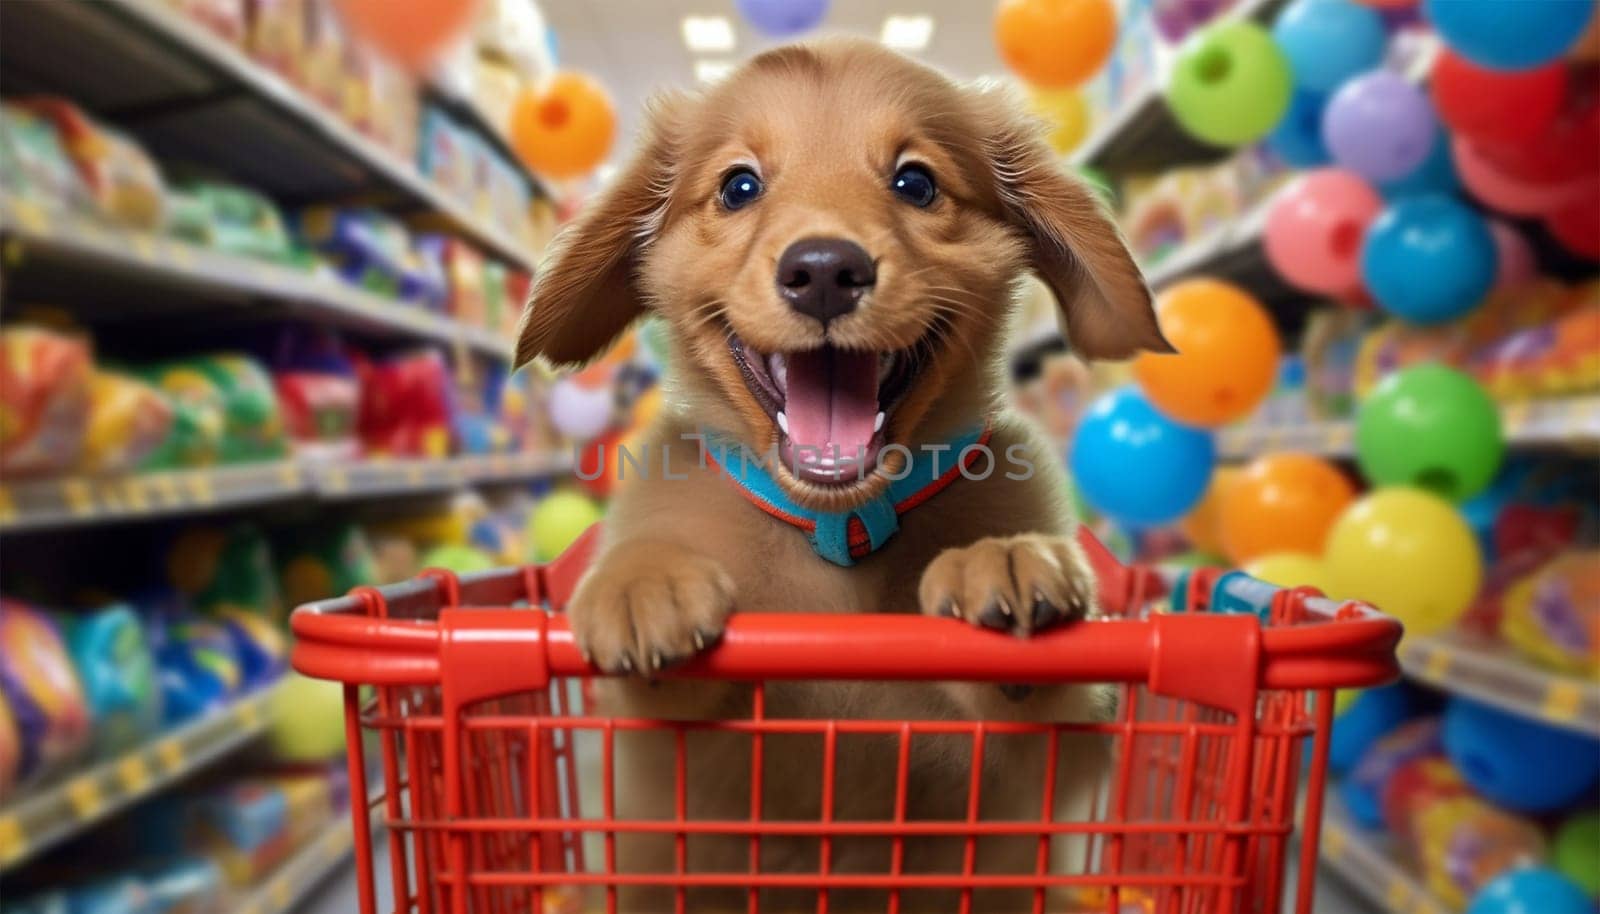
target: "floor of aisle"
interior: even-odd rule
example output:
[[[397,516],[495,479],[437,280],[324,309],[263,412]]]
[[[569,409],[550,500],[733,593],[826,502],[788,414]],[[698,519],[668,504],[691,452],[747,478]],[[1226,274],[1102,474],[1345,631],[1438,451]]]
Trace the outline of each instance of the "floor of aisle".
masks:
[[[335,873],[297,908],[295,914],[356,914],[359,910],[353,860]],[[1324,868],[1320,874],[1312,909],[1317,914],[1383,914],[1382,909],[1372,905],[1338,876]],[[374,856],[378,877],[378,914],[394,914],[386,873],[387,858],[381,851]],[[1287,882],[1291,887],[1294,883],[1295,867],[1292,857]]]

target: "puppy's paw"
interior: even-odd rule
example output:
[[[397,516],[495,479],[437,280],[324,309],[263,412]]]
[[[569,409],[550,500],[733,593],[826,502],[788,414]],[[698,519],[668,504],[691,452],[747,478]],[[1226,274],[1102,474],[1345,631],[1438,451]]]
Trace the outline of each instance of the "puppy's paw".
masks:
[[[653,541],[621,544],[610,551],[581,581],[566,609],[579,647],[592,662],[609,673],[638,673],[648,676],[689,657],[718,640],[733,606],[733,580],[717,562],[674,543]]]
[[[1083,618],[1094,613],[1095,578],[1075,541],[1062,537],[1030,534],[1003,538],[986,538],[966,547],[946,550],[934,559],[922,575],[918,599],[923,613],[958,617],[976,625],[1013,632],[1021,638],[1059,623]]]

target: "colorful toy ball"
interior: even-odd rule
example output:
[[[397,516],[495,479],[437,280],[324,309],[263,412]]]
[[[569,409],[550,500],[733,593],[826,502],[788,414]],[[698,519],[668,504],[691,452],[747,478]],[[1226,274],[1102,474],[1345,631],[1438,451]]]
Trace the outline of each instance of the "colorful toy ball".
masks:
[[[1193,29],[1203,26],[1227,8],[1230,0],[1150,0],[1151,19],[1162,38],[1169,43],[1181,42]]]
[[[1540,0],[1531,3],[1526,0],[1425,0],[1425,15],[1448,47],[1481,66],[1502,70],[1525,70],[1557,60],[1582,37],[1595,9],[1594,0]]]
[[[1531,179],[1519,175],[1495,159],[1502,149],[1497,146],[1493,156],[1487,148],[1459,135],[1451,140],[1452,158],[1461,181],[1474,197],[1486,205],[1506,214],[1522,216],[1541,216],[1586,202],[1595,194],[1600,193],[1600,182],[1591,174],[1570,178],[1559,178],[1548,180]]]
[[[427,0],[423,2],[396,3],[391,0],[336,0],[335,5],[347,28],[360,39],[388,58],[415,73],[424,72],[456,40],[470,29],[480,0]]]
[[[1264,249],[1270,263],[1285,280],[1306,291],[1330,295],[1344,295],[1361,286],[1360,251],[1364,233],[1383,208],[1382,199],[1358,174],[1338,169],[1322,169],[1301,176],[1279,193],[1270,205],[1263,232]]]
[[[1418,168],[1401,178],[1377,184],[1377,189],[1386,200],[1392,201],[1404,198],[1429,194],[1455,194],[1461,185],[1455,169],[1449,131],[1440,126],[1435,136],[1428,156]]]
[[[568,490],[554,492],[540,501],[529,515],[525,540],[532,549],[531,561],[548,562],[560,555],[591,526],[600,521],[603,512],[598,504],[580,493]]]
[[[1464,612],[1478,592],[1483,570],[1476,538],[1456,508],[1432,493],[1408,487],[1390,487],[1373,491],[1351,504],[1329,529],[1324,554],[1332,586],[1341,598],[1365,600],[1403,623],[1409,635],[1427,635],[1448,627]]]
[[[1533,69],[1511,72],[1486,68],[1473,63],[1455,52],[1445,49],[1441,53],[1431,73],[1429,90],[1439,117],[1454,131],[1481,142],[1498,143],[1520,143],[1535,140],[1549,128],[1561,110],[1568,88],[1568,71],[1565,63],[1557,62]]]
[[[1157,296],[1156,311],[1164,334],[1177,351],[1168,354],[1142,353],[1134,362],[1134,373],[1146,397],[1164,414],[1185,424],[1212,427],[1238,419],[1252,412],[1270,390],[1276,377],[1281,349],[1276,327],[1263,306],[1245,291],[1225,281],[1198,277],[1174,285]]]
[[[1197,503],[1205,491],[1215,463],[1215,447],[1210,433],[1179,424],[1163,415],[1135,389],[1126,387],[1107,393],[1094,402],[1076,428],[1068,460],[1078,490],[1095,510],[1130,527],[1152,526],[1177,519]]]
[[[1552,850],[1552,862],[1559,871],[1573,881],[1589,896],[1600,896],[1600,837],[1600,813],[1588,812],[1575,815],[1564,823],[1555,834]]]
[[[554,75],[539,88],[522,92],[514,102],[510,119],[511,145],[529,168],[550,178],[560,180],[583,176],[598,166],[610,151],[616,131],[616,114],[610,97],[598,82],[580,73],[562,72]]]
[[[345,748],[345,722],[343,689],[339,683],[315,679],[290,671],[274,690],[269,700],[267,715],[269,722],[266,734],[266,744],[273,758],[283,762],[305,764],[323,762],[343,755]]]
[[[610,385],[591,387],[585,386],[573,377],[564,377],[551,386],[547,406],[552,425],[561,434],[577,442],[587,442],[599,436],[614,424],[616,410],[616,393]]]
[[[1547,215],[1543,221],[1545,227],[1563,248],[1575,255],[1591,261],[1600,261],[1600,203],[1590,199],[1577,201]],[[1600,192],[1600,187],[1595,187],[1596,192]]]
[[[1345,709],[1337,713],[1330,738],[1329,765],[1333,773],[1342,774],[1352,769],[1372,745],[1401,724],[1424,713],[1427,707],[1418,691],[1402,680],[1386,686],[1361,690]]]
[[[1322,93],[1330,92],[1352,77],[1379,65],[1384,53],[1386,34],[1382,17],[1375,11],[1347,0],[1295,0],[1275,21],[1272,34],[1290,63],[1296,85],[1299,89]]]
[[[1241,570],[1259,580],[1284,588],[1313,587],[1327,595],[1330,590],[1325,566],[1317,556],[1299,552],[1286,551],[1262,555],[1245,564]]]
[[[1220,506],[1224,491],[1242,472],[1239,468],[1230,466],[1218,466],[1214,472],[1208,486],[1201,499],[1181,520],[1179,529],[1196,552],[1220,557],[1223,553],[1220,522]]]
[[[1383,309],[1413,324],[1428,325],[1451,320],[1471,312],[1483,301],[1495,282],[1495,243],[1482,217],[1463,204],[1440,194],[1400,200],[1390,206],[1368,227],[1361,249],[1362,276],[1368,291]]]
[[[750,24],[770,37],[783,38],[799,34],[815,28],[825,17],[829,8],[829,0],[737,0],[738,11]]]
[[[1331,524],[1354,498],[1355,489],[1344,473],[1328,462],[1306,454],[1284,453],[1264,456],[1250,463],[1236,482],[1225,492],[1221,507],[1222,539],[1229,558],[1242,565],[1267,554],[1286,551],[1320,555]]]
[[[1525,718],[1458,695],[1450,701],[1444,717],[1443,742],[1448,755],[1470,784],[1488,800],[1511,811],[1536,814],[1559,811],[1583,798],[1600,780],[1600,743],[1595,737]]]
[[[458,574],[473,574],[490,570],[495,567],[495,560],[483,550],[474,546],[462,544],[442,544],[424,554],[420,561],[424,568],[439,568]]]
[[[1490,881],[1471,901],[1464,914],[1594,914],[1595,904],[1576,883],[1562,874],[1546,868],[1516,868]],[[1590,873],[1600,870],[1592,859],[1588,863]]]
[[[1024,81],[1039,88],[1054,89],[1076,86],[1093,76],[1106,62],[1114,45],[1117,31],[1117,15],[1111,0],[1001,0],[997,9],[994,27],[996,44],[1006,65]]]
[[[1455,502],[1465,501],[1487,487],[1500,467],[1504,451],[1504,441],[1497,406],[1474,378],[1453,368],[1434,363],[1415,365],[1386,377],[1359,406],[1354,442],[1362,473],[1373,486],[1413,484]]]
[[[1089,132],[1091,117],[1089,106],[1082,92],[1075,88],[1052,90],[1036,90],[1031,92],[1029,98],[1031,110],[1049,124],[1049,131],[1046,138],[1052,149],[1059,154],[1065,155],[1071,152],[1082,142]]]
[[[1295,168],[1310,168],[1325,165],[1332,161],[1321,139],[1321,123],[1326,101],[1325,96],[1297,89],[1292,97],[1289,110],[1264,141],[1269,149],[1286,164]]]
[[[1233,147],[1259,140],[1272,131],[1289,109],[1294,86],[1289,62],[1267,31],[1251,21],[1235,20],[1212,25],[1190,37],[1179,50],[1166,92],[1168,105],[1181,127],[1196,139],[1220,147]]]
[[[1391,181],[1406,176],[1423,164],[1432,148],[1437,128],[1437,120],[1424,93],[1400,75],[1386,70],[1376,70],[1347,81],[1331,98],[1325,110],[1322,126],[1323,141],[1335,163],[1375,182]]]

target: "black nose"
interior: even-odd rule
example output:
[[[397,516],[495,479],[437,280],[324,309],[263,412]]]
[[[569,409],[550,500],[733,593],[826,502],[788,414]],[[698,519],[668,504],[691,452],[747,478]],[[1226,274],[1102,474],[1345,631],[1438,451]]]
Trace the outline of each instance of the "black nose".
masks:
[[[875,267],[868,253],[856,243],[839,238],[812,238],[792,243],[780,257],[777,272],[778,291],[795,310],[827,323],[832,319],[855,309],[865,292],[876,283]]]

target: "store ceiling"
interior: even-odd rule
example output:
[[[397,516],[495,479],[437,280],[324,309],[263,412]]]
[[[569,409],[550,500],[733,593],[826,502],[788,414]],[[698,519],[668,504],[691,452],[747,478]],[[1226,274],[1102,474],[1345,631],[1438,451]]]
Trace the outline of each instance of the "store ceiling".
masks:
[[[659,87],[696,85],[696,60],[738,60],[783,42],[766,38],[740,20],[733,0],[540,0],[547,20],[556,33],[558,57],[562,67],[587,72],[599,78],[611,91],[619,109],[620,129],[615,161],[631,148],[643,101]],[[929,46],[914,55],[962,79],[1003,72],[991,35],[994,3],[989,0],[834,0],[821,29],[804,37],[843,33],[878,38],[886,17],[928,15],[935,21]],[[733,24],[736,40],[733,52],[693,54],[684,44],[681,23],[685,16],[724,16]]]

